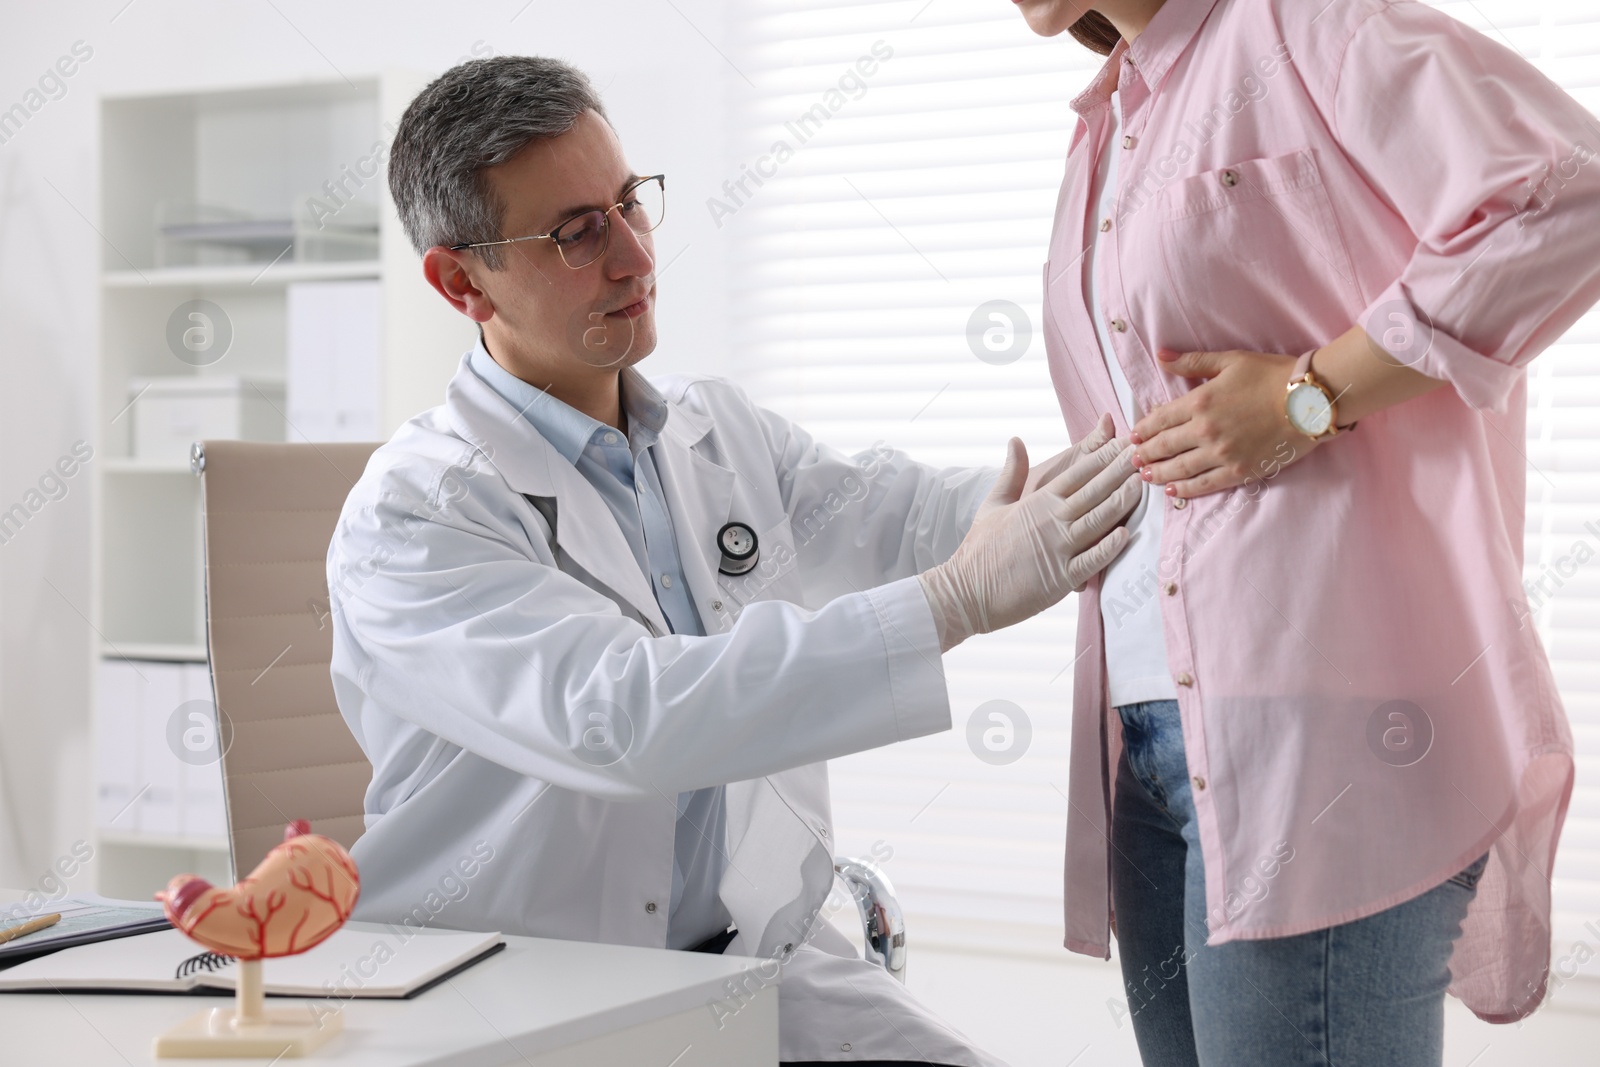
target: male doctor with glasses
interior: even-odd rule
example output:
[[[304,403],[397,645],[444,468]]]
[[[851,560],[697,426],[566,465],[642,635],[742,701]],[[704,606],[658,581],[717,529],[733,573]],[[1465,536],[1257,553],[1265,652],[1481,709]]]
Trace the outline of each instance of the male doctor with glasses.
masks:
[[[452,68],[410,103],[392,146],[388,183],[431,286],[481,329],[438,406],[412,419],[376,452],[344,508],[327,558],[334,627],[332,674],[341,711],[373,765],[364,834],[352,849],[364,881],[356,917],[766,958],[762,981],[777,981],[781,1061],[989,1065],[999,1062],[939,1020],[818,916],[835,878],[826,760],[951,727],[941,654],[969,636],[1020,622],[1080,587],[1122,549],[1142,485],[1110,424],[1030,472],[1022,443],[1013,437],[1002,469],[934,469],[886,446],[852,457],[825,446],[719,377],[645,378],[634,366],[656,348],[654,230],[664,215],[664,177],[634,172],[586,76],[559,61],[506,55]],[[465,856],[477,860],[466,893],[437,910],[424,902]],[[755,993],[745,988],[707,1009],[725,1026]]]

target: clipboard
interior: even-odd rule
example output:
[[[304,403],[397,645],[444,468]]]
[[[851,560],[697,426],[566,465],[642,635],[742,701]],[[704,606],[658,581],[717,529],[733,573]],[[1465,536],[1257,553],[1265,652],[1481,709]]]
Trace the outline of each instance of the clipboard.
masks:
[[[0,971],[22,962],[66,948],[171,928],[159,903],[115,900],[93,895],[64,898],[28,911],[17,909],[0,909],[0,926],[8,927],[42,914],[61,913],[61,919],[51,926],[0,944]]]

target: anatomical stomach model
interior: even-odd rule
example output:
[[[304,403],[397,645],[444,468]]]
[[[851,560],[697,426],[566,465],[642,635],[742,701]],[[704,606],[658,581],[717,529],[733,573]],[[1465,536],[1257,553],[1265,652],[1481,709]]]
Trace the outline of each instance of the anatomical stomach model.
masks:
[[[318,945],[347,921],[359,896],[359,874],[352,858],[336,841],[310,832],[309,822],[297,820],[286,826],[284,842],[272,849],[252,873],[231,887],[217,887],[194,875],[177,875],[158,896],[172,925],[212,952],[238,960],[235,1010],[213,1009],[190,1018],[156,1040],[157,1057],[301,1055],[339,1031],[339,1015],[323,1015],[314,1021],[307,1011],[264,1011],[260,960],[298,954]]]
[[[232,887],[218,888],[193,875],[176,876],[157,897],[164,902],[167,917],[177,928],[213,952],[245,960],[298,954],[318,944],[346,922],[359,896],[359,877],[353,860],[339,844],[321,835],[310,834],[308,822],[300,819],[286,827],[285,842],[273,848],[251,874]]]

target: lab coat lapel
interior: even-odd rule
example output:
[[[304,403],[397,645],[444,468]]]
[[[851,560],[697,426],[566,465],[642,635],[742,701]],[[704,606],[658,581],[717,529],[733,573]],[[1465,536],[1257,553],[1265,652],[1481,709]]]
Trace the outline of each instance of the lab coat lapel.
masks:
[[[624,535],[598,492],[516,409],[473,372],[465,358],[447,388],[446,409],[455,433],[482,451],[516,493],[555,500],[556,528],[553,539],[571,560],[629,604],[662,635],[671,631]]]
[[[677,404],[670,404],[666,425],[655,447],[656,466],[675,531],[683,574],[707,634],[727,629],[729,615],[718,609],[721,593],[715,577],[722,557],[715,541],[718,532],[730,517],[736,472],[714,462],[695,448],[711,429],[711,421]]]

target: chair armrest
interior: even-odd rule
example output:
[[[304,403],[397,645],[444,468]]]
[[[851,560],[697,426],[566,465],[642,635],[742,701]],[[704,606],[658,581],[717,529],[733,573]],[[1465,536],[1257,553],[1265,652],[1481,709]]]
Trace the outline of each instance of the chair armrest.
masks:
[[[835,860],[835,870],[855,900],[863,926],[865,959],[882,966],[894,978],[904,984],[906,963],[905,921],[889,879],[875,863],[861,858],[838,856]]]

